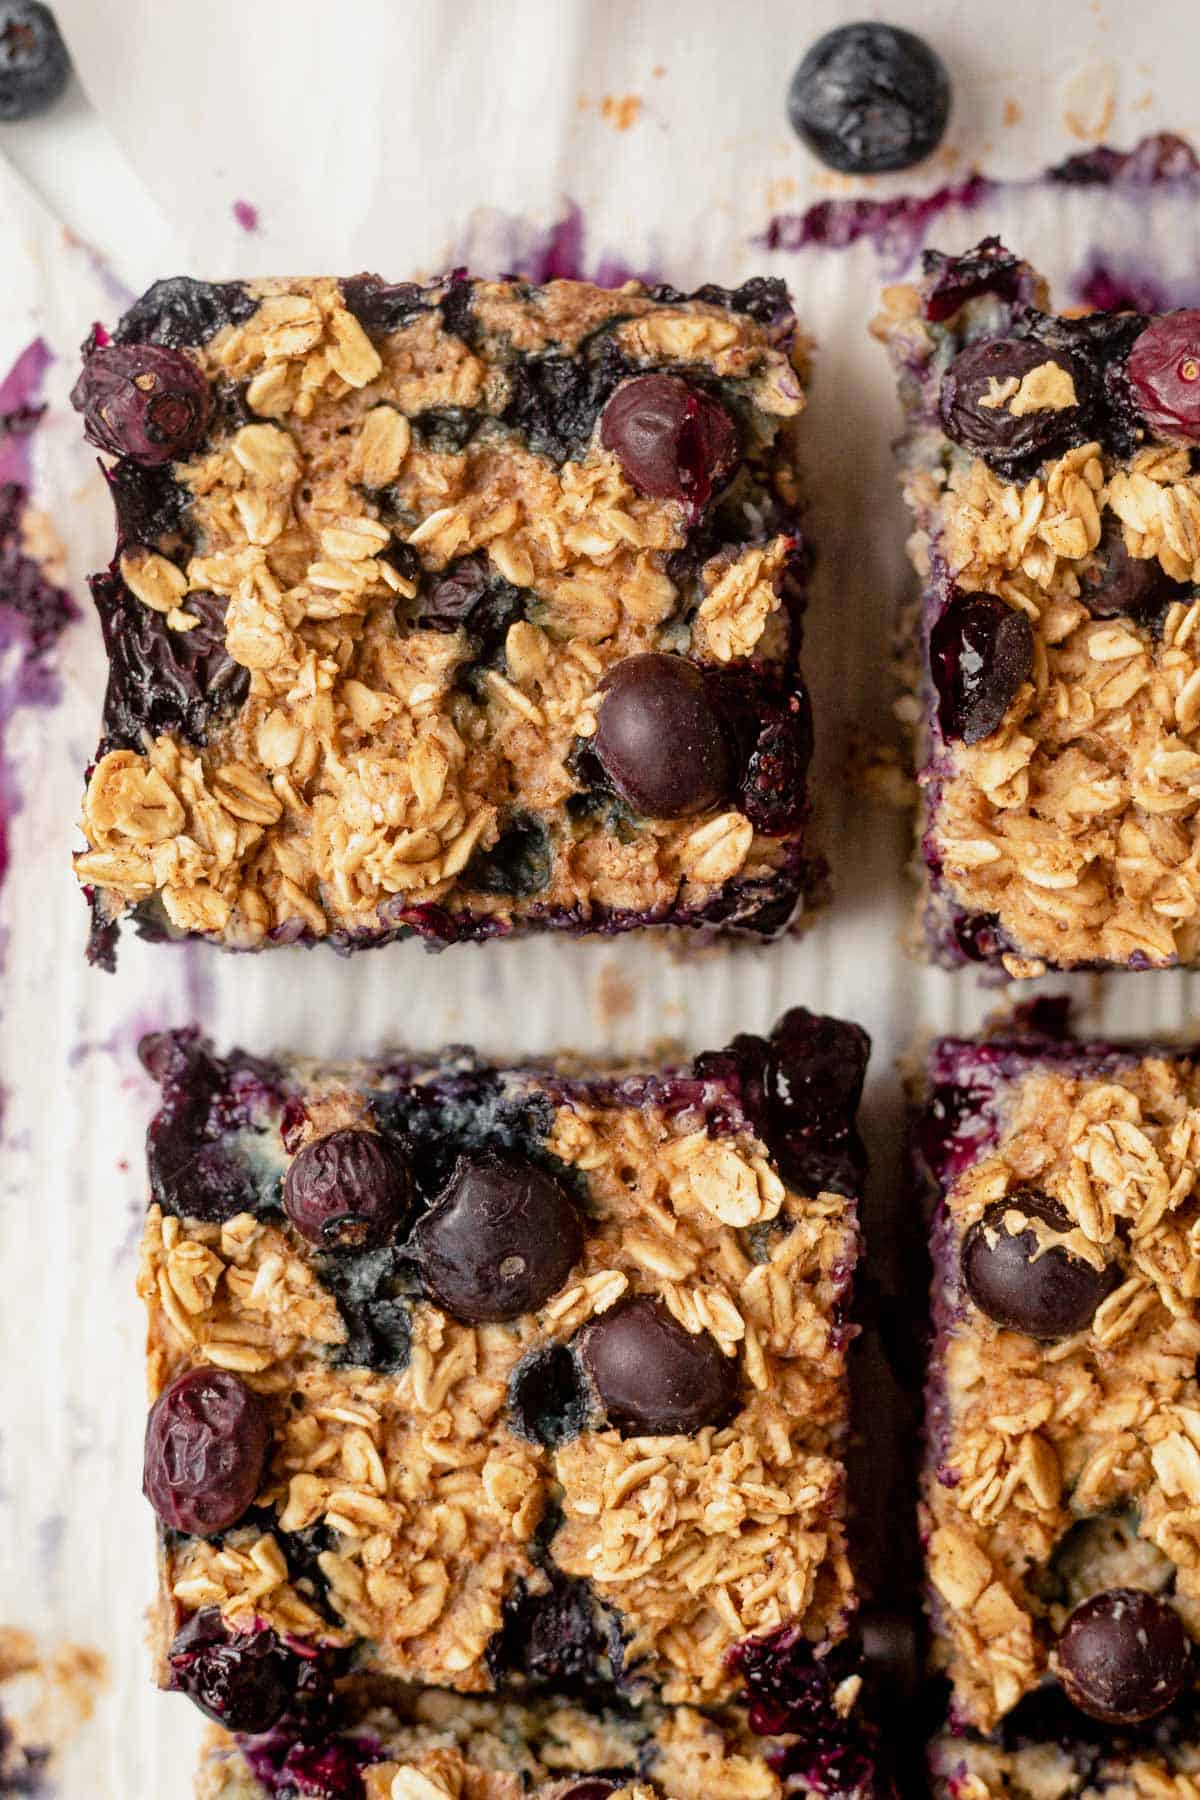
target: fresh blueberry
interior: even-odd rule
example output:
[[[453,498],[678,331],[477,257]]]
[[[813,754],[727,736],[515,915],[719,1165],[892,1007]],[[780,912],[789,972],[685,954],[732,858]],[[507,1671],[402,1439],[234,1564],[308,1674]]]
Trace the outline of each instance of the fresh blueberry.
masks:
[[[1034,651],[1032,626],[1026,614],[994,595],[986,593],[956,593],[933,627],[930,637],[930,671],[938,698],[937,718],[945,739],[972,745],[998,730],[1021,687],[1031,677]]]
[[[1056,1664],[1064,1690],[1073,1704],[1092,1717],[1113,1725],[1135,1724],[1159,1714],[1180,1695],[1192,1674],[1191,1642],[1176,1608],[1166,1599],[1132,1588],[1110,1588],[1095,1594],[1073,1609],[1057,1642]]]
[[[468,1323],[509,1321],[536,1310],[561,1288],[583,1253],[584,1233],[578,1207],[559,1181],[544,1169],[511,1156],[473,1155],[460,1157],[444,1193],[418,1223],[412,1235],[412,1248],[426,1293],[454,1317]]]
[[[1128,376],[1144,421],[1155,436],[1190,445],[1200,444],[1200,310],[1190,309],[1167,313],[1153,321],[1135,340],[1128,359]]]
[[[909,168],[930,155],[942,140],[950,110],[950,84],[944,65],[928,44],[910,32],[878,22],[860,22],[833,29],[813,45],[794,74],[788,96],[788,115],[794,131],[826,165],[846,174],[870,174]]]
[[[217,1607],[208,1607],[191,1616],[174,1639],[168,1654],[172,1689],[186,1693],[205,1715],[232,1732],[257,1734],[271,1729],[284,1713],[314,1708],[328,1702],[332,1678],[324,1657],[290,1650],[270,1627],[237,1632],[225,1624]]]
[[[0,7],[0,122],[16,122],[43,112],[59,98],[69,79],[71,63],[53,13],[37,0],[2,0]]]
[[[1034,1190],[1019,1190],[991,1204],[964,1237],[961,1259],[963,1278],[973,1302],[984,1314],[1002,1326],[1047,1342],[1066,1337],[1088,1328],[1100,1303],[1120,1280],[1118,1270],[1110,1264],[1099,1270],[1061,1245],[1046,1246],[1037,1224],[1058,1235],[1071,1231],[1070,1217],[1055,1200]]]
[[[412,1176],[405,1156],[394,1142],[368,1130],[350,1128],[329,1132],[306,1145],[289,1166],[283,1188],[284,1211],[302,1237],[323,1249],[373,1249],[394,1241],[406,1231],[414,1205]]]
[[[210,1536],[233,1525],[253,1502],[261,1484],[271,1437],[265,1404],[235,1372],[199,1366],[176,1378],[161,1394],[149,1414],[145,1438],[143,1492],[164,1524],[176,1530],[198,1536]]]
[[[675,376],[657,374],[638,377],[619,387],[605,408],[601,421],[601,443],[613,451],[630,481],[640,492],[653,498],[678,500],[698,512],[729,475],[737,456],[737,434],[733,421],[719,401]]]
[[[92,349],[70,396],[73,407],[84,416],[86,437],[99,448],[117,456],[127,455],[148,469],[184,457],[201,441],[209,414],[209,387],[199,367],[183,352],[152,345],[107,344]]]
[[[592,745],[603,769],[619,793],[643,816],[664,818],[684,817],[718,806],[730,793],[734,780],[728,735],[701,671],[684,656],[650,653],[627,657],[613,667],[601,684],[602,700]]]
[[[694,1434],[705,1426],[724,1423],[737,1403],[738,1359],[725,1356],[709,1332],[690,1333],[677,1322],[661,1303],[643,1295],[619,1301],[583,1330],[579,1354],[610,1423],[626,1435]]]
[[[1004,338],[968,345],[952,360],[940,384],[939,411],[943,428],[952,441],[1005,469],[1032,457],[1046,458],[1067,448],[1077,430],[1080,414],[1078,396],[1083,374],[1068,352],[1029,338]],[[1030,405],[1027,411],[1018,397],[1019,384],[1034,370],[1052,364],[1069,377],[1077,398],[1065,405]],[[1049,396],[1057,400],[1067,397],[1064,383],[1062,392]]]

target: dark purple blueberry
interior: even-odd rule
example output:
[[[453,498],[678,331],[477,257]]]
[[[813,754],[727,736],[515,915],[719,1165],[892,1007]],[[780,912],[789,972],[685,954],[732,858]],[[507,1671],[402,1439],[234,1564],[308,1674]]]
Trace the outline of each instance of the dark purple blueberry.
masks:
[[[516,1676],[538,1687],[570,1692],[593,1691],[609,1651],[606,1614],[589,1581],[565,1575],[549,1563],[532,1584],[520,1579],[503,1600],[501,1625],[488,1644],[485,1659],[497,1684],[506,1685]]]
[[[461,1156],[439,1201],[420,1219],[412,1235],[412,1247],[427,1294],[455,1318],[468,1323],[504,1322],[536,1310],[562,1287],[584,1251],[584,1229],[577,1206],[560,1182],[545,1170],[509,1155]]]
[[[232,1732],[257,1734],[271,1729],[284,1713],[319,1704],[329,1697],[330,1677],[323,1657],[289,1650],[270,1627],[236,1632],[224,1622],[217,1607],[209,1607],[193,1615],[179,1631],[168,1654],[171,1689],[186,1693],[204,1714]]]
[[[930,633],[930,672],[938,698],[938,721],[944,738],[974,744],[993,734],[1000,726],[1023,684],[1031,678],[1034,650],[1032,626],[1026,614],[990,593],[955,593]]]
[[[828,1188],[840,1193],[854,1193],[861,1180],[865,1159],[854,1121],[864,1081],[871,1040],[860,1027],[793,1007],[780,1020],[770,1035],[761,1076],[764,1136],[786,1180],[801,1189]]]
[[[145,1437],[143,1492],[164,1525],[195,1536],[210,1536],[233,1525],[253,1502],[261,1485],[270,1442],[270,1429],[266,1405],[235,1372],[199,1366],[176,1378],[161,1394],[149,1413]]]
[[[516,1434],[551,1450],[579,1435],[588,1423],[589,1402],[577,1360],[569,1347],[560,1343],[533,1348],[514,1368],[508,1382],[508,1404],[511,1427]]]
[[[1200,309],[1188,309],[1167,313],[1150,323],[1135,341],[1128,357],[1128,375],[1144,421],[1155,436],[1187,444],[1200,444]]]
[[[709,1332],[690,1333],[656,1300],[640,1295],[620,1301],[586,1327],[580,1338],[580,1356],[610,1423],[627,1435],[694,1434],[705,1426],[721,1424],[737,1405],[738,1365],[736,1357],[726,1357]]]
[[[1191,1642],[1176,1608],[1167,1600],[1133,1588],[1111,1588],[1093,1595],[1074,1609],[1059,1636],[1056,1655],[1057,1670],[1065,1692],[1073,1704],[1092,1717],[1110,1724],[1134,1724],[1159,1714],[1178,1697],[1192,1676]]]
[[[1057,1201],[1035,1190],[1023,1188],[991,1204],[965,1235],[961,1256],[962,1275],[973,1303],[987,1316],[1004,1327],[1049,1342],[1088,1328],[1099,1305],[1120,1279],[1115,1266],[1097,1270],[1059,1244],[1046,1249],[1032,1223],[1013,1229],[1008,1222],[1010,1214],[1042,1224],[1057,1235],[1071,1231],[1071,1218]]]
[[[284,1211],[302,1237],[323,1249],[372,1249],[397,1240],[408,1228],[414,1204],[412,1176],[405,1156],[394,1142],[366,1129],[348,1128],[328,1133],[305,1145],[288,1168],[283,1187]]]
[[[48,8],[36,0],[4,0],[0,5],[0,123],[20,121],[45,111],[60,97],[70,76],[71,62],[54,16]]]
[[[620,1784],[612,1779],[596,1776],[582,1776],[572,1780],[567,1780],[564,1785],[556,1785],[552,1794],[552,1800],[607,1800],[607,1796],[615,1792]]]
[[[430,308],[424,289],[415,283],[387,284],[377,275],[364,273],[341,281],[342,293],[347,308],[370,333],[386,334],[400,330]]]
[[[653,498],[678,500],[695,509],[702,508],[730,474],[737,457],[737,434],[732,418],[717,400],[673,375],[655,374],[636,377],[618,388],[606,405],[601,420],[601,442],[616,455],[626,476],[639,491]]]
[[[1055,407],[1040,407],[1019,413],[1011,412],[1012,396],[1001,398],[1012,384],[1021,382],[1031,371],[1052,363],[1066,372],[1078,390],[1079,372],[1068,353],[1030,338],[1006,338],[968,345],[952,360],[941,382],[939,409],[944,431],[955,442],[1004,468],[1028,458],[1055,455],[1067,447],[1080,417],[1078,403]]]
[[[165,278],[152,285],[123,315],[112,336],[118,344],[155,343],[174,349],[203,346],[225,327],[242,323],[256,311],[259,303],[240,282],[214,283],[187,276]]]
[[[928,157],[942,140],[949,114],[950,83],[942,61],[924,40],[905,30],[875,21],[840,26],[821,37],[809,50],[793,76],[788,95],[788,117],[795,132],[824,164],[843,173],[867,174],[906,169]]]
[[[206,1043],[190,1032],[151,1034],[138,1046],[143,1062],[163,1088],[163,1104],[147,1131],[147,1156],[153,1196],[166,1213],[220,1224],[240,1213],[253,1212],[274,1195],[263,1190],[239,1134],[263,1129],[273,1096],[269,1089],[247,1093],[245,1106],[239,1104],[242,1070],[233,1059],[225,1064],[212,1055]],[[245,1080],[247,1091],[260,1066],[246,1059]]]
[[[1126,547],[1123,528],[1115,514],[1106,511],[1103,517],[1101,536],[1093,565],[1081,573],[1080,599],[1093,617],[1108,618],[1124,615],[1146,615],[1186,591],[1166,575],[1157,557],[1134,558]]]
[[[508,371],[510,395],[500,422],[523,435],[531,451],[560,464],[566,457],[583,455],[593,434],[596,417],[618,384],[635,372],[611,331],[601,331],[581,346],[579,354],[568,356],[558,353],[518,356]]]
[[[327,1738],[315,1743],[300,1741],[290,1746],[281,1764],[272,1773],[274,1783],[272,1791],[283,1796],[295,1795],[298,1800],[360,1800],[365,1793],[361,1747],[346,1739]]]
[[[766,727],[758,737],[740,787],[740,806],[757,831],[769,836],[794,832],[802,823],[808,811],[807,776],[813,750],[812,718],[807,696],[803,691],[790,697],[789,716]]]
[[[459,879],[466,890],[517,898],[528,898],[549,886],[553,874],[554,854],[548,830],[533,814],[514,814],[490,849],[478,851],[472,856]]]
[[[250,671],[232,659],[225,646],[224,621],[227,599],[204,591],[188,594],[186,610],[200,622],[186,633],[171,629],[163,616],[140,603],[115,573],[94,576],[89,585],[100,618],[109,664],[103,714],[104,748],[142,748],[144,730],[155,736],[174,732],[191,744],[204,744],[213,725],[240,709],[249,691]]]
[[[732,760],[727,734],[701,671],[684,657],[661,652],[628,656],[613,667],[600,686],[603,696],[592,746],[608,778],[632,807],[645,816],[663,818],[683,817],[719,806],[728,796],[733,784]]]
[[[114,455],[131,457],[144,467],[155,467],[182,458],[199,444],[209,417],[209,389],[202,371],[185,353],[153,344],[112,344],[92,348],[70,397],[73,407],[84,416],[86,437],[99,448]]]

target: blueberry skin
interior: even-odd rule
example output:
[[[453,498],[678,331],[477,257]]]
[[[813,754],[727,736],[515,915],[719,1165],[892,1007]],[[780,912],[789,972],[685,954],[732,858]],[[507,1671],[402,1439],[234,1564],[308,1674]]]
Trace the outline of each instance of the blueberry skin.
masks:
[[[950,84],[944,65],[931,48],[915,34],[884,24],[863,22],[836,28],[814,43],[794,74],[788,96],[788,116],[793,129],[820,160],[837,171],[855,175],[907,169],[930,155],[942,139],[950,110]]]
[[[71,61],[52,12],[37,0],[0,0],[0,122],[18,122],[47,110],[63,93],[71,72]]]

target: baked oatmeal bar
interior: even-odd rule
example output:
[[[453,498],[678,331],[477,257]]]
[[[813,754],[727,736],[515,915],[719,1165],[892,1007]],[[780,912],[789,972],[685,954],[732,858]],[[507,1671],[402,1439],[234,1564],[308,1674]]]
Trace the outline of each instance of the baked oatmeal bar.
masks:
[[[990,238],[963,258],[928,253],[920,284],[889,290],[878,326],[898,371],[907,421],[900,466],[916,528],[909,547],[924,590],[906,629],[922,808],[920,844],[925,880],[925,928],[931,954],[944,964],[986,963],[1018,978],[1067,968],[1149,968],[1200,962],[1200,870],[1195,843],[1200,781],[1200,480],[1192,459],[1200,438],[1200,312],[1053,314],[1038,274]]]
[[[1113,1733],[1107,1739],[1080,1737],[1060,1720],[1048,1721],[1048,1736],[1040,1742],[1018,1736],[1010,1747],[947,1735],[936,1742],[931,1762],[932,1790],[936,1800],[1193,1800],[1200,1787],[1200,1721],[1192,1714],[1185,1727],[1144,1732],[1140,1743]]]
[[[842,1522],[847,1350],[862,1154],[854,1123],[868,1045],[859,1028],[793,1009],[767,1038],[745,1036],[689,1065],[644,1073],[492,1068],[464,1050],[434,1064],[398,1059],[334,1066],[216,1054],[192,1031],[148,1038],[141,1054],[163,1091],[147,1140],[151,1191],[139,1286],[150,1312],[145,1490],[162,1524],[158,1673],[234,1732],[267,1730],[285,1709],[323,1706],[335,1680],[364,1674],[467,1693],[582,1695],[708,1707],[747,1697],[761,1730],[799,1734],[832,1760],[859,1683],[844,1642],[857,1605]]]
[[[110,659],[102,739],[86,785],[78,872],[94,903],[93,957],[110,961],[120,920],[153,937],[201,936],[235,949],[321,939],[347,950],[417,933],[433,946],[530,930],[615,931],[650,924],[736,929],[769,938],[795,924],[821,870],[806,841],[811,714],[797,664],[804,586],[792,445],[806,351],[782,282],[753,279],[736,290],[468,280],[459,272],[426,287],[368,276],[217,284],[180,279],[156,283],[109,334],[95,328],[73,397],[90,439],[106,453],[119,533],[114,563],[91,583]]]
[[[967,1736],[938,1750],[948,1770],[964,1760],[984,1785],[948,1786],[952,1794],[1196,1794],[1193,1783],[1039,1786],[1030,1771],[1058,1764],[1088,1771],[1133,1765],[1185,1771],[1199,1766],[1195,1639],[1200,1636],[1200,1413],[1196,1405],[1200,1277],[1200,1075],[1195,1052],[1145,1044],[1084,1044],[1045,1029],[1016,1030],[979,1041],[941,1039],[930,1057],[924,1110],[914,1127],[918,1164],[932,1193],[933,1316],[922,1505],[934,1666],[948,1682],[950,1725]]]
[[[265,1737],[238,1741],[222,1731],[214,1736],[197,1780],[197,1800],[259,1800],[312,1792],[331,1800],[520,1800],[524,1794],[543,1800],[603,1800],[619,1791],[636,1800],[781,1800],[782,1780],[764,1758],[762,1741],[749,1731],[743,1711],[732,1709],[709,1715],[692,1709],[585,1707],[573,1700],[513,1701],[432,1691],[403,1693],[384,1700],[368,1690],[341,1696],[334,1718],[317,1726],[277,1728]]]

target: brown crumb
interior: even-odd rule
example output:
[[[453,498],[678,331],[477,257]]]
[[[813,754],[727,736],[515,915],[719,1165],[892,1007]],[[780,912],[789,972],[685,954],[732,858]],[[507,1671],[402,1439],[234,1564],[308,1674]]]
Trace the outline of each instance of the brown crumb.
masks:
[[[1002,122],[1007,128],[1020,123],[1024,115],[1021,107],[1017,101],[1011,97],[1005,100],[1002,116]]]
[[[603,97],[600,107],[601,117],[615,129],[622,132],[628,130],[637,120],[642,110],[643,104],[641,96],[636,94],[608,95]]]
[[[635,992],[632,982],[623,974],[615,963],[607,962],[601,965],[596,982],[596,1004],[601,1019],[605,1027],[631,1015],[633,1011]]]

